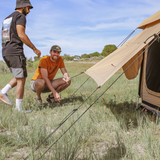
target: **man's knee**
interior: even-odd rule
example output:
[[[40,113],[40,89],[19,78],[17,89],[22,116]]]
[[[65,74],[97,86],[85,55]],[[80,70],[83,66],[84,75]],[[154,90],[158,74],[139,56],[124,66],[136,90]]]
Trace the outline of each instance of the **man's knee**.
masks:
[[[24,78],[15,78],[16,80],[17,85],[24,85],[26,80],[26,77],[22,77]]]
[[[45,81],[43,80],[39,80],[41,81],[36,81],[34,84],[35,91],[37,88],[44,88],[45,86]]]
[[[69,82],[65,82],[65,86],[67,87],[70,86],[71,82],[71,80],[67,81]]]
[[[68,81],[68,87],[71,83],[71,80]]]

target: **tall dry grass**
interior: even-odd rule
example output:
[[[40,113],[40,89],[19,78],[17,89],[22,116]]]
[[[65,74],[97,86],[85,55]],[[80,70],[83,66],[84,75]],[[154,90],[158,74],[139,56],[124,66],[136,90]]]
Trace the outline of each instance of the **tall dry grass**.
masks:
[[[71,96],[88,77],[87,75],[83,74],[77,77],[73,78],[71,86],[61,93],[62,101],[61,105],[56,104],[52,105],[46,105],[42,107],[38,107],[34,99],[35,95],[30,88],[30,80],[34,73],[30,69],[25,87],[25,94],[23,104],[24,109],[32,109],[32,113],[28,114],[14,112],[14,107],[9,107],[0,102],[0,159],[11,160],[29,156],[28,159],[33,160],[37,159],[42,156],[41,159],[48,160],[90,160],[94,159],[99,160],[113,159],[134,160],[136,159],[141,160],[156,160],[160,159],[160,137],[160,129],[159,118],[147,111],[141,110],[135,111],[138,91],[138,77],[131,81],[126,80],[125,76],[123,76],[92,106],[66,133],[66,131],[86,110],[93,103],[97,100],[101,94],[119,75],[122,71],[120,70],[89,98],[89,96],[97,87],[96,83],[91,78],[77,91],[75,95]],[[66,67],[71,77],[92,66],[93,64],[75,63],[66,63]],[[40,146],[38,150],[34,152],[34,149],[40,145],[48,135],[54,131],[68,114],[78,108],[78,109],[53,135]],[[9,80],[13,76],[10,74],[0,74],[0,88],[2,88]],[[15,89],[12,89],[8,94],[10,99],[14,102],[15,100]],[[45,101],[47,94],[43,94],[42,98]],[[56,77],[62,77],[61,73],[59,72]],[[57,143],[54,146],[53,143],[58,139],[59,139]],[[88,97],[88,101],[84,102]],[[44,154],[46,150],[48,153]]]

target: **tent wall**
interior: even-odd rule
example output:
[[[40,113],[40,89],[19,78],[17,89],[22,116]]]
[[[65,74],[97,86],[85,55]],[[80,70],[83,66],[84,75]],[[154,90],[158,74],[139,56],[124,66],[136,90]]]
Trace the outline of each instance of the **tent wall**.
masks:
[[[151,42],[152,41],[154,37],[151,37],[150,36],[154,34],[159,32],[160,28],[160,23],[150,27],[145,28],[144,30],[135,36],[112,53],[103,59],[93,66],[84,72],[94,79],[98,86],[101,86],[112,76],[123,66],[129,61],[133,58],[132,60],[137,56],[137,52],[138,54],[142,53],[142,52],[144,48],[147,44],[145,42],[147,38],[147,43]],[[130,79],[134,77],[137,75],[136,72],[134,74]],[[142,61],[138,62],[138,63],[140,67],[141,62]],[[150,38],[148,40],[148,38],[149,36]],[[127,66],[126,64],[125,68]],[[139,70],[137,69],[136,69],[137,71]]]
[[[143,67],[143,71],[141,79],[141,84],[140,88],[141,88],[140,92],[140,96],[142,100],[142,104],[141,105],[153,111],[157,112],[157,110],[160,110],[160,73],[159,75],[160,67],[160,42],[159,44],[156,40],[145,52],[144,57]]]
[[[160,34],[160,11],[157,12],[157,13],[142,22],[138,28],[143,29],[145,29],[144,30],[135,36],[112,53],[84,72],[94,79],[98,86],[101,86],[113,75],[122,67],[125,72],[125,74],[128,79],[132,79],[136,77],[138,75],[139,69],[141,66],[140,83],[139,94],[142,100],[142,101],[141,105],[151,110],[155,111],[160,110],[160,73],[159,75],[160,67],[160,45],[157,41],[152,44],[151,46],[149,44],[154,38],[153,34]],[[144,50],[145,50],[145,54],[142,54]],[[150,46],[149,49],[147,46]]]

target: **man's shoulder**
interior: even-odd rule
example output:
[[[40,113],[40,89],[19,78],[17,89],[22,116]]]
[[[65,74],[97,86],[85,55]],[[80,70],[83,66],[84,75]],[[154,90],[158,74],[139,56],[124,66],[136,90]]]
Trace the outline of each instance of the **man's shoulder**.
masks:
[[[21,17],[26,18],[25,15],[17,11],[15,11],[12,13],[7,17],[5,19],[12,17],[18,18]]]
[[[21,17],[25,19],[26,19],[26,16],[23,14],[17,11],[16,11],[12,13],[15,17]]]
[[[40,63],[44,62],[48,63],[50,59],[50,57],[48,56],[44,56],[40,59]]]
[[[21,15],[19,16],[24,16],[25,18],[25,15],[17,11],[15,11],[11,13],[8,17],[12,16]]]
[[[49,56],[44,56],[39,60],[48,60],[49,58]]]

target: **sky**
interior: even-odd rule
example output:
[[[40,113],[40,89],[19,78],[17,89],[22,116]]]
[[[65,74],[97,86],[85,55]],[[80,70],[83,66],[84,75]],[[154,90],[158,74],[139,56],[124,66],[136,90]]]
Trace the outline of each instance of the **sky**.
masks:
[[[59,45],[62,49],[61,55],[66,54],[72,56],[85,54],[89,54],[95,52],[101,53],[105,45],[113,44],[117,46],[135,29],[140,25],[142,21],[159,11],[160,5],[159,0],[30,0],[30,1],[34,8],[30,10],[30,13],[26,16],[27,20],[26,29],[26,33],[31,41],[41,52],[41,56],[49,55],[49,52],[52,45]],[[5,18],[13,12],[15,12],[16,0],[0,0],[0,26],[2,29],[2,23]],[[36,56],[32,50],[24,44],[25,57],[30,58]],[[2,60],[2,48],[0,44],[0,60]],[[135,34],[141,31],[142,30],[138,30]],[[1,40],[1,33],[0,38]]]

